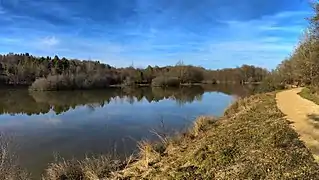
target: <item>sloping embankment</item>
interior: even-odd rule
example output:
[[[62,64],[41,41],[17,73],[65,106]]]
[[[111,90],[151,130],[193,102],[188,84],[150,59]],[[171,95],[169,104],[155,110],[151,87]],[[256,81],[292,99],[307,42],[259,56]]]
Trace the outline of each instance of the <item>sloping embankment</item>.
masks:
[[[275,93],[270,93],[252,96],[243,100],[239,100],[234,104],[225,112],[225,116],[217,120],[210,118],[199,118],[194,127],[187,133],[169,140],[164,140],[163,145],[152,145],[145,143],[140,146],[141,151],[137,160],[123,167],[123,169],[103,174],[112,179],[319,179],[319,169],[310,152],[298,138],[297,134],[290,126],[276,105]],[[82,172],[84,177],[86,172]]]

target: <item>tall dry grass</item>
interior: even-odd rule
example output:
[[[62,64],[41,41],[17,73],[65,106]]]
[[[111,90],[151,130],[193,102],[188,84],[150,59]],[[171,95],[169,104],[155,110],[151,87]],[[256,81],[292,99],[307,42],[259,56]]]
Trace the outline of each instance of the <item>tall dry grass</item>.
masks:
[[[1,133],[0,134],[0,179],[3,180],[28,180],[30,176],[30,174],[28,173],[20,167],[18,162],[18,158],[14,153],[14,147],[13,138],[7,134]]]
[[[116,160],[110,156],[99,156],[97,157],[92,157],[88,158],[88,157],[83,160],[62,160],[58,162],[51,163],[42,176],[42,180],[95,180],[104,178],[109,177],[113,177],[117,176],[113,173],[121,169],[126,165],[122,161]]]

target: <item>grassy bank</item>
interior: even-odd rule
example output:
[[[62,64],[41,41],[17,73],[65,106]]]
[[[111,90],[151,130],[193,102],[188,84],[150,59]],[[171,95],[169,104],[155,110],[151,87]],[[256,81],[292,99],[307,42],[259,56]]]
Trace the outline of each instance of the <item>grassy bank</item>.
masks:
[[[48,169],[44,179],[50,180],[57,179],[90,179],[106,177],[113,179],[319,179],[319,168],[309,151],[299,139],[297,134],[294,130],[290,128],[289,123],[284,119],[284,115],[277,109],[275,99],[275,93],[270,93],[253,96],[238,101],[225,111],[225,115],[219,119],[204,117],[199,117],[190,131],[179,136],[169,139],[163,138],[162,143],[152,144],[145,142],[140,143],[140,151],[138,157],[130,159],[126,162],[122,163],[112,163],[108,160],[87,159],[82,162],[66,162],[58,164],[51,164]]]
[[[301,92],[298,94],[302,97],[309,100],[314,102],[315,103],[319,105],[319,95],[317,89],[313,87],[305,87],[307,88],[303,88]]]

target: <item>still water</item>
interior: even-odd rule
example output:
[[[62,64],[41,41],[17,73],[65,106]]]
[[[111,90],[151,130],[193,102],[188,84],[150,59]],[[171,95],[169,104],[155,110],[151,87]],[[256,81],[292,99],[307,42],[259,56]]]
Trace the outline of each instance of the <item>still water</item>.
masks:
[[[171,134],[182,131],[189,127],[197,116],[204,115],[221,116],[226,108],[238,97],[250,94],[251,90],[241,86],[198,86],[198,87],[174,89],[149,88],[129,89],[113,89],[94,91],[39,92],[30,92],[24,89],[15,90],[11,89],[0,90],[0,131],[10,135],[14,144],[17,144],[16,153],[22,166],[32,173],[34,177],[39,177],[48,164],[54,161],[56,156],[66,159],[76,158],[80,159],[92,155],[109,153],[119,155],[124,157],[136,152],[136,142],[145,139],[156,140],[156,136],[150,130],[154,130],[167,134]]]

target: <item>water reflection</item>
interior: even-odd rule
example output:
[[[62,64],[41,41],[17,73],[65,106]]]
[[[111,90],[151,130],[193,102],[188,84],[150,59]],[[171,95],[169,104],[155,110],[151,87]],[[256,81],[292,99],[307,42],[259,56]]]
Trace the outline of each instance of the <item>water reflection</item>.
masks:
[[[162,121],[165,125],[165,132],[170,134],[187,128],[198,115],[210,115],[217,116],[222,115],[223,111],[234,100],[233,96],[247,96],[253,92],[254,87],[244,86],[222,86],[206,86],[186,87],[175,89],[170,88],[164,89],[159,88],[113,89],[94,91],[39,92],[30,92],[24,89],[14,90],[0,90],[0,130],[15,134],[15,143],[19,144],[18,155],[22,165],[28,169],[37,179],[48,164],[54,160],[53,152],[64,158],[69,159],[74,157],[78,159],[84,158],[85,154],[94,154],[109,153],[115,150],[117,154],[126,156],[136,151],[136,142],[145,139],[154,139],[158,137],[149,131],[155,129],[163,132]]]
[[[225,94],[242,97],[253,93],[254,87],[244,86],[236,86],[222,85],[214,86],[205,85],[200,86],[177,88],[134,88],[136,89],[126,88],[122,89],[116,88],[94,91],[76,91],[54,92],[31,92],[22,89],[16,90],[0,90],[0,114],[25,114],[29,115],[42,114],[46,114],[52,109],[57,115],[75,108],[78,106],[86,105],[93,110],[97,107],[103,107],[108,104],[113,100],[125,101],[132,104],[146,100],[150,103],[168,99],[173,100],[180,106],[197,101],[201,101],[204,92],[221,92]]]

